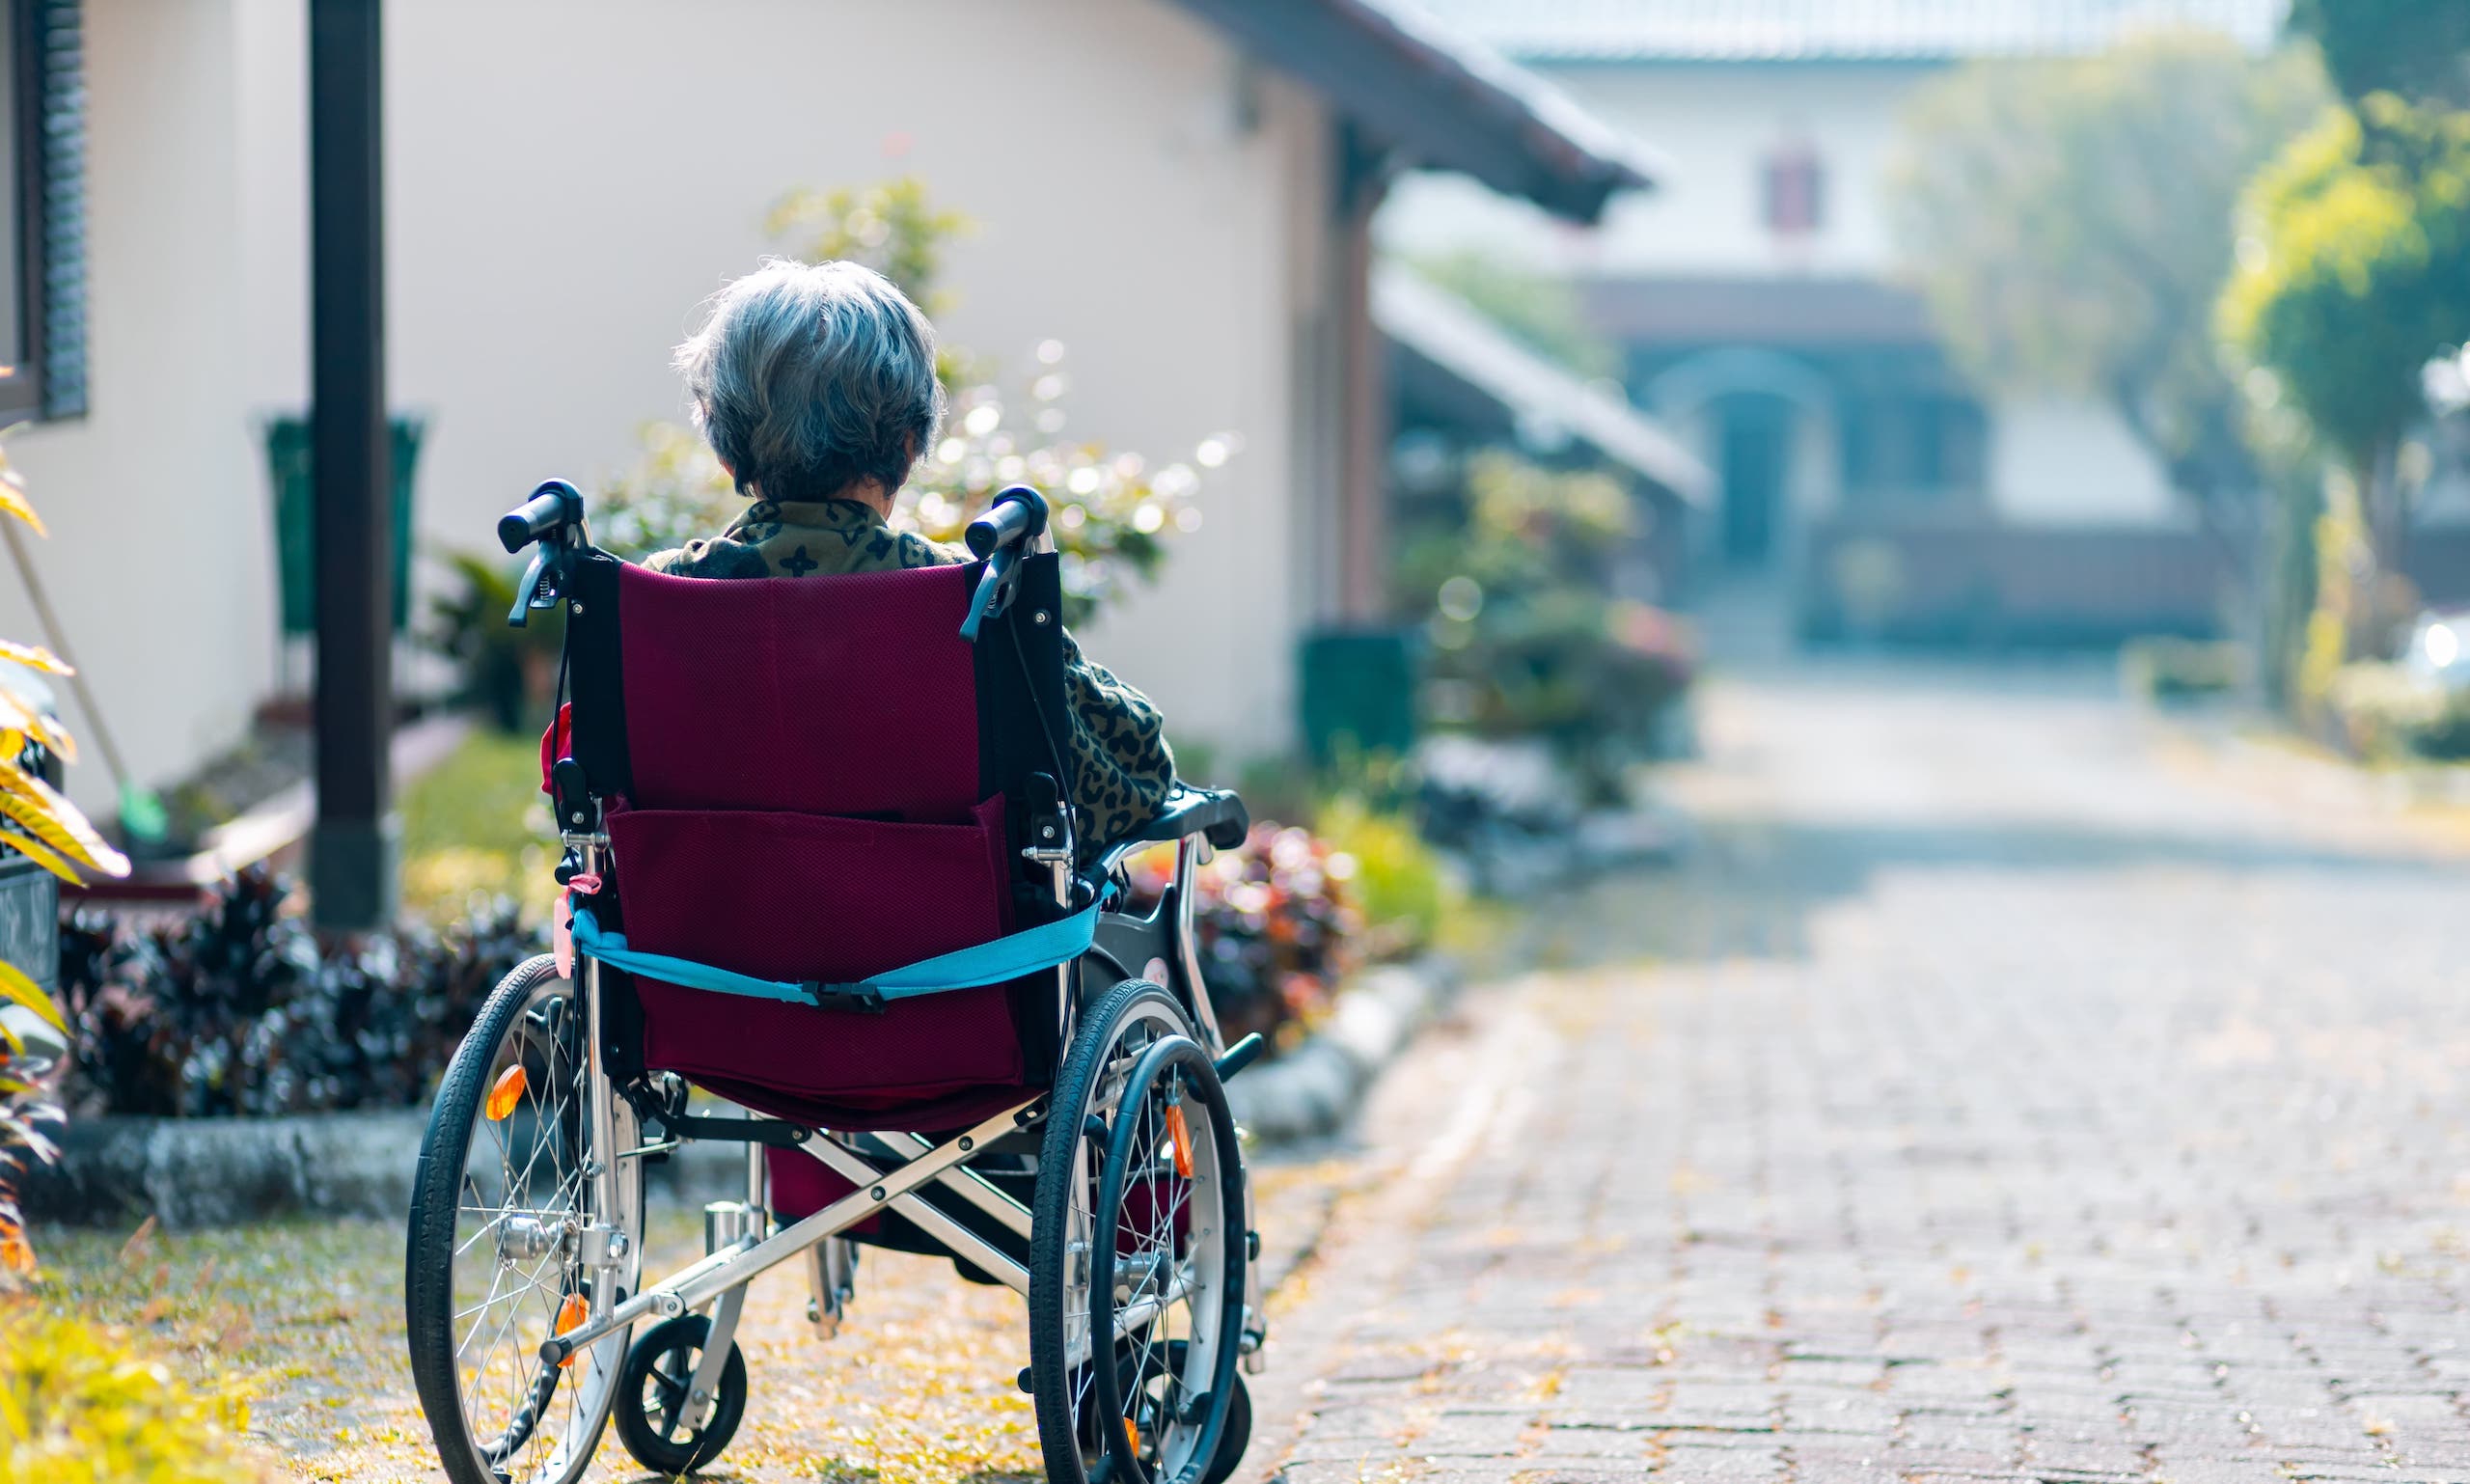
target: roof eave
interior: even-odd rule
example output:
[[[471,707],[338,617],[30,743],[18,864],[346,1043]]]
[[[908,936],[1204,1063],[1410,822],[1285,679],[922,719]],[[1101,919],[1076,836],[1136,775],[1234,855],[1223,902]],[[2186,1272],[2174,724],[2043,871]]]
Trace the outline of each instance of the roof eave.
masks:
[[[1252,53],[1323,94],[1337,109],[1421,166],[1466,173],[1501,193],[1523,198],[1557,216],[1592,226],[1620,192],[1653,189],[1660,164],[1650,153],[1601,124],[1542,79],[1423,16],[1366,0],[1180,0]]]

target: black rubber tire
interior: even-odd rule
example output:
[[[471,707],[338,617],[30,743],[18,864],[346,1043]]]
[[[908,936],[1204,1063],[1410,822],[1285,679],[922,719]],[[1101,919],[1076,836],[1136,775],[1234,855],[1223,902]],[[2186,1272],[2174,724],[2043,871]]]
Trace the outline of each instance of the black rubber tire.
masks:
[[[1085,1138],[1091,1091],[1103,1068],[1102,1059],[1128,1023],[1154,1018],[1162,1023],[1161,1034],[1194,1035],[1188,1014],[1170,992],[1145,980],[1125,980],[1084,1005],[1075,1033],[1054,1086],[1033,1200],[1028,1305],[1030,1349],[1029,1386],[1050,1484],[1089,1484],[1075,1428],[1066,1355],[1067,1262],[1074,1162]],[[1094,1177],[1104,1159],[1103,1146],[1088,1149],[1087,1173]]]
[[[689,1376],[709,1333],[710,1318],[701,1314],[684,1314],[657,1325],[634,1343],[621,1371],[613,1413],[618,1434],[627,1452],[645,1468],[670,1478],[707,1468],[726,1448],[743,1419],[750,1386],[742,1350],[732,1341],[719,1380],[715,1413],[702,1429],[682,1443],[661,1435],[647,1410],[645,1388],[655,1380],[654,1368],[663,1359],[684,1350],[683,1373]],[[660,1377],[666,1389],[670,1387],[670,1372]],[[683,1389],[682,1378],[674,1388]]]
[[[1111,1427],[1104,1434],[1113,1464],[1112,1478],[1121,1484],[1201,1484],[1218,1468],[1231,1394],[1237,1382],[1244,1313],[1246,1245],[1234,1235],[1243,1226],[1243,1168],[1233,1120],[1208,1053],[1191,1037],[1172,1037],[1144,1051],[1126,1079],[1125,1107],[1136,1106],[1171,1074],[1183,1083],[1189,1101],[1202,1106],[1209,1122],[1219,1186],[1221,1273],[1219,1328],[1227,1338],[1204,1391],[1211,1414],[1203,1419],[1194,1454],[1175,1475],[1161,1477],[1139,1457],[1133,1437]],[[1107,1219],[1121,1205],[1138,1127],[1118,1117],[1112,1134],[1096,1210]],[[1133,1394],[1156,1372],[1136,1365],[1136,1374],[1124,1374],[1124,1351],[1112,1346],[1100,1352],[1093,1388],[1101,1393]],[[1109,1313],[1108,1332],[1112,1333],[1114,1247],[1111,1242],[1093,1244],[1092,1287],[1095,1308]],[[1170,1355],[1173,1340],[1159,1348]]]
[[[423,1143],[415,1177],[405,1258],[405,1306],[407,1344],[416,1391],[434,1439],[444,1471],[454,1484],[503,1484],[503,1474],[481,1454],[480,1440],[473,1439],[459,1394],[454,1339],[453,1254],[458,1195],[467,1154],[499,1046],[513,1030],[516,1017],[543,980],[559,978],[554,959],[544,953],[521,963],[505,976],[485,1002],[445,1073]],[[602,1409],[563,1478],[578,1478],[588,1468],[607,1415]],[[534,1398],[534,1428],[550,1406],[561,1384],[555,1371],[546,1373]]]

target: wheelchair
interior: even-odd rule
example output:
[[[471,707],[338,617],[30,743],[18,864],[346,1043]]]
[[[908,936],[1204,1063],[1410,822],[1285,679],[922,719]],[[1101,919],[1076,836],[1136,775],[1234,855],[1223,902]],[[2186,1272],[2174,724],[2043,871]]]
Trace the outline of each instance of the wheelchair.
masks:
[[[852,1299],[861,1249],[870,1245],[949,1257],[961,1278],[1009,1286],[1027,1298],[1026,1368],[1047,1476],[1057,1484],[1219,1484],[1241,1460],[1265,1336],[1249,1181],[1222,1085],[1260,1052],[1258,1036],[1221,1045],[1192,931],[1194,867],[1249,827],[1235,794],[1181,787],[1134,837],[1084,849],[1072,811],[1057,567],[1039,493],[1016,485],[969,528],[970,563],[833,577],[711,581],[657,575],[594,548],[576,488],[553,480],[498,524],[508,553],[534,552],[509,620],[564,610],[560,705],[542,750],[548,791],[563,844],[560,951],[524,962],[489,997],[444,1076],[419,1159],[407,1244],[406,1314],[412,1373],[447,1475],[458,1484],[567,1484],[588,1469],[607,1423],[644,1467],[671,1476],[711,1466],[740,1425],[750,1380],[735,1335],[752,1278],[801,1261],[812,1287],[808,1315],[828,1335]],[[645,1168],[696,1140],[744,1146],[745,1195],[703,1207],[704,1257],[645,1281]],[[1122,901],[1123,863],[1164,841],[1177,851],[1172,881],[1145,911]]]

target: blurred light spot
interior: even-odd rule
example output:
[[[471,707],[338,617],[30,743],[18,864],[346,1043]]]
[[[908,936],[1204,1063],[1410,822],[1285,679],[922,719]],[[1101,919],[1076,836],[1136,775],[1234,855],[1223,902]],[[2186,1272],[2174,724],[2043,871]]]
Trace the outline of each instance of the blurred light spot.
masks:
[[[1187,507],[1177,511],[1175,517],[1175,525],[1180,532],[1189,533],[1198,530],[1202,523],[1202,512],[1197,508]]]
[[[1227,446],[1221,439],[1214,437],[1202,441],[1194,451],[1194,460],[1205,468],[1218,468],[1226,461],[1230,452]]]
[[[1165,522],[1165,512],[1156,503],[1144,502],[1136,508],[1132,522],[1136,530],[1143,534],[1153,534],[1160,530]]]
[[[2430,664],[2440,669],[2451,666],[2458,657],[2460,652],[2459,638],[2450,625],[2438,623],[2429,627],[2423,637],[2423,647]]]
[[[1001,423],[1002,415],[1001,405],[989,402],[972,408],[964,420],[963,426],[968,434],[974,437],[983,437],[993,432]]]
[[[1440,587],[1437,602],[1441,613],[1447,618],[1461,623],[1472,620],[1482,610],[1484,595],[1481,586],[1471,577],[1461,574],[1448,579]]]
[[[1102,480],[1101,470],[1094,466],[1084,466],[1073,471],[1068,480],[1068,488],[1074,493],[1084,495],[1094,493],[1100,486]]]
[[[942,441],[938,448],[937,455],[940,462],[947,464],[959,464],[967,454],[967,446],[963,438],[951,437]]]
[[[1041,343],[1036,348],[1036,358],[1042,364],[1051,366],[1057,364],[1064,358],[1065,346],[1059,340],[1049,339]]]
[[[1049,373],[1038,378],[1032,385],[1032,395],[1041,401],[1052,401],[1062,396],[1067,384],[1065,378],[1060,373]]]
[[[1066,414],[1058,407],[1048,407],[1040,410],[1035,419],[1035,425],[1040,433],[1051,435],[1059,431],[1066,425]]]

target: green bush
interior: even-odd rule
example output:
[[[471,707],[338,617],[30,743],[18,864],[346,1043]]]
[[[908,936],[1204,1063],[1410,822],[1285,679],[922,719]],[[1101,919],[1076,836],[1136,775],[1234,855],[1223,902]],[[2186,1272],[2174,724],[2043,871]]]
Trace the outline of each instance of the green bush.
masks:
[[[1364,922],[1364,953],[1373,958],[1397,957],[1428,948],[1435,941],[1459,893],[1438,857],[1422,839],[1413,821],[1402,814],[1375,811],[1354,796],[1344,794],[1324,804],[1314,821],[1314,832],[1333,852],[1329,868],[1350,887]]]
[[[15,1484],[214,1484],[263,1479],[264,1473],[243,1453],[236,1435],[248,1424],[245,1396],[235,1388],[194,1390],[177,1381],[166,1367],[130,1350],[119,1332],[45,1311],[23,1298],[0,1305],[0,1476]]]

